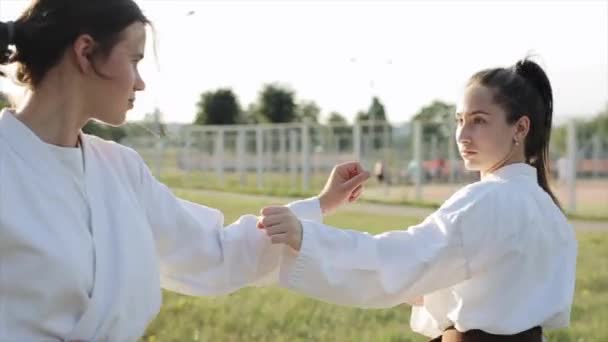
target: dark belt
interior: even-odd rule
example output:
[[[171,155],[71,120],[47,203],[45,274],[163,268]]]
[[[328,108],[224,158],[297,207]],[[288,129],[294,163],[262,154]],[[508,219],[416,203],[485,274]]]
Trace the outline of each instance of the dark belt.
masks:
[[[457,331],[453,326],[446,329],[441,336],[431,340],[430,342],[517,342],[542,342],[542,327],[535,327],[517,334],[511,335],[497,335],[488,333],[481,330],[474,329],[464,332]]]

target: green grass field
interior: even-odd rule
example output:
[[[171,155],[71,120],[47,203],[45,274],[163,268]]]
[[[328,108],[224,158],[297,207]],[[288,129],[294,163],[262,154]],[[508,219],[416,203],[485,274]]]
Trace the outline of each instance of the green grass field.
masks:
[[[409,307],[405,305],[385,310],[365,310],[340,307],[324,303],[278,288],[248,288],[231,295],[217,298],[195,298],[165,292],[162,311],[148,329],[141,341],[426,341],[427,339],[409,331]],[[550,341],[608,341],[608,233],[598,232],[578,233],[580,246],[577,275],[577,287],[570,328],[547,333]],[[419,218],[406,218],[398,216],[379,216],[350,213],[333,215],[325,221],[338,226],[377,232],[402,228],[418,222]],[[270,204],[253,199],[236,201],[202,196],[186,191],[178,191],[179,196],[220,209],[226,214],[226,222],[233,222],[240,214],[251,213],[256,214],[261,207]]]

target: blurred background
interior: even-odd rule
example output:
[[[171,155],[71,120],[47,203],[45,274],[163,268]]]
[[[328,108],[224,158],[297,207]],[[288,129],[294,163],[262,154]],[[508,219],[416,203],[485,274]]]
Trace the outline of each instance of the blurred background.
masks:
[[[125,126],[114,128],[91,124],[85,130],[131,146],[143,155],[158,177],[178,186],[296,195],[316,193],[334,163],[358,158],[378,178],[364,195],[364,199],[400,203],[440,203],[459,187],[478,177],[465,171],[454,144],[453,116],[466,80],[475,72],[488,67],[509,66],[527,55],[533,55],[548,73],[554,89],[555,107],[551,157],[553,182],[562,203],[569,212],[589,216],[608,216],[608,6],[606,1],[470,2],[363,1],[137,1],[154,23],[147,45],[147,56],[141,67],[148,88],[138,98]],[[4,21],[16,17],[29,1],[1,0],[0,16]],[[4,79],[0,90],[18,101],[24,91]]]
[[[507,67],[530,54],[547,72],[554,90],[554,121],[551,144],[551,183],[577,231],[582,246],[572,329],[550,333],[551,341],[608,341],[605,323],[608,318],[608,192],[608,1],[229,1],[138,0],[140,6],[153,22],[141,71],[148,88],[139,96],[126,124],[115,128],[91,121],[83,130],[134,148],[144,157],[154,174],[180,196],[222,209],[228,222],[247,212],[256,213],[262,205],[317,194],[335,163],[358,159],[373,174],[360,203],[329,219],[332,224],[374,232],[403,228],[418,222],[462,186],[478,179],[478,174],[465,171],[454,141],[454,113],[467,79],[475,72],[489,67]],[[144,339],[149,340],[266,340],[399,341],[422,340],[407,330],[409,308],[374,311],[347,309],[319,303],[278,289],[254,289],[221,299],[196,299],[167,294],[163,310]],[[0,107],[18,102],[27,94],[9,80],[0,79]],[[14,20],[30,1],[23,0],[0,0],[0,20]]]

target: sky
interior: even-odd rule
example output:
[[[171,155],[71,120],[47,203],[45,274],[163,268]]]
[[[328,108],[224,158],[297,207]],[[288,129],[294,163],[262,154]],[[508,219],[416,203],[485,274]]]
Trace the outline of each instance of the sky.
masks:
[[[373,96],[378,96],[385,106],[389,121],[396,123],[405,122],[423,106],[437,100],[457,103],[467,80],[473,73],[484,68],[509,66],[530,53],[535,55],[548,74],[554,90],[555,122],[562,122],[573,117],[591,117],[608,105],[608,1],[420,1],[274,1],[138,0],[139,5],[154,23],[156,34],[148,40],[146,56],[140,68],[147,85],[146,91],[138,96],[135,108],[128,115],[128,120],[138,120],[158,106],[166,122],[191,122],[195,114],[195,105],[202,92],[228,87],[234,90],[243,109],[255,101],[263,84],[280,83],[295,91],[297,101],[313,100],[321,107],[323,118],[335,110],[351,121],[359,110],[367,110]],[[30,1],[24,0],[0,0],[0,20],[14,20]],[[0,89],[18,95],[22,92],[3,79]]]

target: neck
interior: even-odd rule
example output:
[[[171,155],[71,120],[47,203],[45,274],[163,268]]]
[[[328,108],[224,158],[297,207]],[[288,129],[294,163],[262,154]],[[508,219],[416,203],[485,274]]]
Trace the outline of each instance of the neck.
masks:
[[[489,168],[481,171],[481,179],[483,179],[497,170],[503,167],[511,164],[520,163],[525,163],[526,161],[523,151],[523,148],[513,145],[511,149],[507,155],[502,159]]]
[[[42,140],[47,143],[59,146],[70,147],[78,146],[78,138],[81,129],[89,119],[84,113],[79,98],[78,93],[57,85],[51,86],[42,84],[30,95],[25,104],[17,114],[17,118],[27,126]]]

